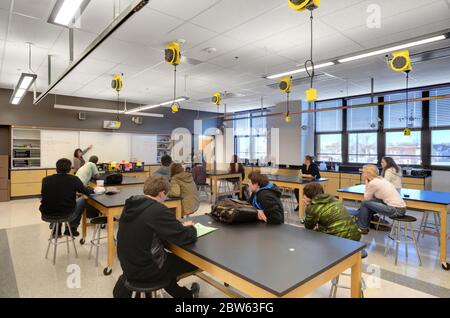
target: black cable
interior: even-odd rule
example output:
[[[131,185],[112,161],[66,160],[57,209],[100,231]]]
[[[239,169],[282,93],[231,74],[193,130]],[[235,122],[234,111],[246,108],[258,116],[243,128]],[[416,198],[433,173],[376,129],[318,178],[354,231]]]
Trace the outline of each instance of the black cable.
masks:
[[[407,127],[409,127],[409,94],[409,71],[407,71],[406,74],[406,115]]]
[[[117,91],[117,121],[120,121],[119,110],[120,112],[119,107],[120,107],[119,102],[119,91]]]
[[[290,113],[289,104],[289,93],[287,93],[287,108],[286,117],[288,117]]]
[[[313,87],[313,80],[315,75],[315,71],[313,59],[313,13],[311,9],[310,14],[310,59],[306,61],[305,62],[304,66],[307,73],[310,78],[310,85],[312,89]],[[311,68],[311,73],[308,69],[308,64],[310,64]]]
[[[175,103],[176,97],[176,75],[177,69],[176,71],[177,65],[175,65],[174,68],[174,94],[173,103]]]

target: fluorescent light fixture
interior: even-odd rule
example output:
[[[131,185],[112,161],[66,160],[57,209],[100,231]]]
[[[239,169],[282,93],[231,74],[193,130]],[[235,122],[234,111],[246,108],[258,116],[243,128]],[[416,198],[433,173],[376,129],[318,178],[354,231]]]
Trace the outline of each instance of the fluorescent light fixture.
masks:
[[[76,111],[87,112],[93,112],[104,113],[117,114],[117,113],[126,115],[125,111],[122,110],[118,112],[118,111],[114,109],[98,108],[88,107],[78,106],[74,106],[55,104],[54,107],[56,109],[60,109]],[[142,116],[163,118],[164,116],[163,114],[145,113],[135,113],[135,115]]]
[[[338,60],[339,63],[344,63],[365,58],[369,57],[388,53],[417,46],[438,41],[446,39],[446,35],[438,35],[440,36],[436,36],[429,38],[408,43],[395,46],[377,50],[370,52],[357,55],[341,59]]]
[[[57,0],[54,6],[49,18],[47,22],[58,25],[62,26],[67,27],[73,23],[82,13],[90,1],[91,0]]]
[[[292,75],[303,72],[307,72],[305,68],[301,68],[295,70],[282,73],[280,73],[272,75],[265,77],[268,79],[272,79],[279,78],[287,76]],[[314,69],[318,69],[330,66],[335,65],[335,62],[328,62],[320,64],[314,66]],[[313,68],[309,67],[308,66],[308,70],[310,70]]]
[[[10,99],[10,103],[15,105],[20,104],[26,93],[34,82],[36,80],[37,76],[36,74],[24,73],[22,73],[16,86]]]
[[[190,99],[187,97],[181,97],[174,100],[169,101],[158,104],[152,105],[147,105],[140,107],[135,108],[131,110],[129,110],[124,114],[130,114],[142,111],[159,107],[173,104],[175,102],[179,102],[184,101]]]

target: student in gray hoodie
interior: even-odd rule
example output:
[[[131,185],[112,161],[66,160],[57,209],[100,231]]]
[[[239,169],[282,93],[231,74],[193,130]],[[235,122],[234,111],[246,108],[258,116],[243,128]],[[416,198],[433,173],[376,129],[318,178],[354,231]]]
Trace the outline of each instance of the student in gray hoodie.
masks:
[[[158,170],[153,173],[156,175],[160,175],[166,177],[168,180],[170,177],[170,166],[172,162],[172,160],[171,156],[167,155],[165,155],[161,157],[161,166]]]

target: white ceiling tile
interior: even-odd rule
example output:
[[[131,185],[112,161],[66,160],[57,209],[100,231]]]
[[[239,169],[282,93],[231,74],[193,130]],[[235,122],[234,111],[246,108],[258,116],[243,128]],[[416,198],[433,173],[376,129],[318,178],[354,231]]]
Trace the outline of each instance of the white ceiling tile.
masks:
[[[6,39],[6,34],[8,23],[9,12],[5,10],[0,10],[0,40],[2,40]]]
[[[53,7],[54,0],[14,0],[14,4],[13,11],[15,13],[26,15],[38,19],[42,21],[47,21]]]
[[[166,38],[167,33],[184,23],[184,21],[161,13],[146,7],[134,15],[117,30],[112,35],[113,38],[125,41],[130,41],[142,44],[147,44],[151,42],[161,41],[162,42],[166,41],[169,42],[170,40]]]
[[[133,43],[123,41],[111,38],[108,38],[102,43],[92,52],[90,56],[97,59],[101,60],[105,60],[118,63],[124,62],[124,63],[131,59],[132,59],[134,51],[142,46],[141,45]]]
[[[0,2],[0,9],[7,10],[11,9],[10,8],[11,0],[3,0],[1,1]]]
[[[116,72],[119,72],[120,70],[114,68],[119,64],[105,60],[102,60],[89,56],[80,63],[72,73],[81,73],[90,74],[98,76],[109,72],[111,76]]]
[[[163,0],[152,0],[147,6],[151,8],[164,13],[184,20],[188,20],[210,7],[214,6],[215,4],[220,2],[222,0],[201,0],[191,1],[187,6],[185,0],[169,0],[171,1]]]
[[[227,53],[246,46],[246,43],[229,37],[220,35],[213,38],[207,41],[196,46],[195,48],[187,50],[184,54],[185,56],[197,59],[201,61],[206,61],[222,56]],[[207,48],[212,48],[216,49],[216,52],[208,53]]]
[[[181,25],[169,33],[165,34],[164,38],[149,38],[149,44],[154,47],[158,47],[162,49],[169,43],[176,40],[181,39],[186,41],[182,46],[182,51],[187,50],[207,41],[217,35],[217,33],[208,30],[190,23],[186,23]]]
[[[114,16],[114,3],[118,1],[104,0],[92,0],[85,9],[81,16],[76,23],[76,27],[81,29],[85,31],[92,32],[96,34],[100,34],[113,20]],[[123,10],[125,7],[125,2],[121,9]]]
[[[13,15],[12,20],[8,41],[19,42],[23,43],[28,42],[34,43],[36,45],[43,48],[50,49],[53,45],[61,32],[62,28],[48,23],[46,22],[33,19],[18,15]]]
[[[227,1],[222,1],[210,9],[204,12],[191,20],[191,22],[220,33],[229,30],[254,18],[276,7],[280,6],[279,2],[271,0],[247,0],[243,1],[239,0],[225,0]]]

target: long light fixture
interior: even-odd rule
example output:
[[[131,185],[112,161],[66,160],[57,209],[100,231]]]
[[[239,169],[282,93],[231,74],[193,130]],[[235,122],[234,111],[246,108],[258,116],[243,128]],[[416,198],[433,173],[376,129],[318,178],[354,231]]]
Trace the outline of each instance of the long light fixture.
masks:
[[[155,108],[159,107],[164,106],[170,105],[174,103],[184,101],[190,99],[187,97],[183,97],[185,96],[169,101],[158,104],[151,105],[147,105],[139,107],[126,111],[125,114],[130,114]]]
[[[22,73],[16,86],[10,99],[10,103],[14,105],[16,105],[20,104],[26,94],[35,81],[37,77],[37,75],[36,74],[26,73]]]
[[[280,73],[272,75],[265,77],[268,79],[274,79],[292,75],[303,72],[306,72],[306,68],[302,67],[304,68],[297,69],[295,70],[282,73]],[[334,65],[337,64],[334,62],[328,62],[320,64],[314,66],[315,69],[318,69]],[[311,70],[311,67],[308,67],[308,70]]]
[[[71,110],[73,111],[90,112],[107,113],[116,114],[119,112],[118,111],[114,109],[98,108],[88,107],[78,106],[74,106],[55,104],[54,107],[56,109]],[[141,113],[137,112],[139,113],[135,113],[135,115],[142,116],[163,118],[164,116],[163,114],[147,113]],[[119,113],[122,114],[126,114],[128,113],[120,109]]]
[[[440,35],[416,41],[403,44],[391,47],[381,49],[370,52],[365,53],[341,59],[338,60],[339,63],[344,63],[365,58],[369,57],[388,53],[392,52],[421,45],[431,43],[442,40],[446,39],[446,35]]]
[[[57,0],[54,6],[49,18],[47,22],[54,24],[60,25],[61,26],[68,27],[76,18],[80,16],[90,1],[91,0]]]

